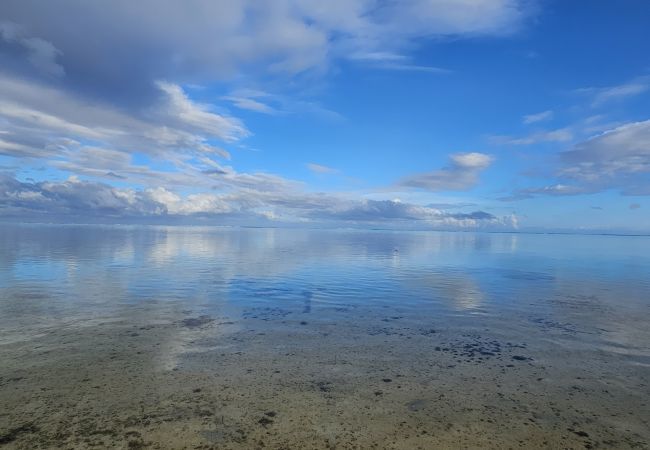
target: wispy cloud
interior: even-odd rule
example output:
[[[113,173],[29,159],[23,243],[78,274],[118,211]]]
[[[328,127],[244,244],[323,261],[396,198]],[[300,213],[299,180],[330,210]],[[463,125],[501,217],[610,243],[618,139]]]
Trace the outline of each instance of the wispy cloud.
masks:
[[[0,207],[5,217],[23,214],[32,217],[50,213],[69,218],[86,216],[110,218],[221,217],[243,220],[274,217],[285,221],[324,220],[361,221],[421,221],[423,226],[448,228],[509,227],[510,220],[479,213],[452,213],[428,206],[381,200],[368,200],[335,194],[327,195],[308,192],[302,183],[264,172],[242,173],[223,163],[230,155],[213,141],[238,142],[250,133],[238,119],[214,112],[210,106],[193,101],[179,85],[166,82],[157,83],[161,93],[155,107],[130,114],[100,102],[88,103],[67,92],[7,77],[0,77],[1,108],[0,115],[7,125],[0,137],[0,153],[22,161],[31,161],[72,175],[65,181],[21,181],[8,174],[3,175],[0,191]],[[440,190],[466,189],[478,181],[478,174],[491,163],[492,157],[479,153],[452,154],[450,166],[423,177],[414,176],[402,182],[403,186]],[[309,163],[308,168],[318,173],[336,173],[336,169],[321,164]],[[145,155],[155,164],[137,161],[137,155]],[[132,187],[114,187],[113,182]],[[189,189],[192,194],[181,194]]]
[[[162,102],[151,115],[155,116],[159,110],[162,114],[160,114],[161,119],[175,124],[180,128],[185,128],[194,134],[203,134],[216,137],[224,141],[231,142],[236,141],[251,134],[237,118],[223,116],[210,111],[210,106],[197,103],[191,100],[179,85],[167,82],[157,81],[156,86],[167,95]]]
[[[373,0],[349,0],[323,3],[309,0],[257,1],[196,0],[191,8],[174,0],[128,2],[63,0],[56,3],[33,0],[0,1],[0,38],[7,64],[0,76],[0,154],[11,163],[5,167],[45,167],[44,179],[31,181],[4,174],[0,191],[0,207],[4,213],[103,215],[109,217],[142,216],[255,216],[291,218],[297,220],[418,220],[434,226],[458,227],[507,226],[508,222],[481,211],[457,213],[409,203],[313,193],[298,181],[262,171],[247,172],[236,170],[236,153],[229,151],[242,146],[252,132],[237,115],[242,110],[272,115],[311,114],[338,121],[344,117],[315,100],[299,83],[304,79],[319,79],[356,55],[356,61],[369,69],[443,74],[449,71],[412,56],[424,40],[447,38],[458,39],[507,35],[516,31],[531,13],[527,0],[474,0],[470,9],[462,2],[443,0],[411,0],[404,2],[377,2]],[[468,189],[478,183],[480,173],[490,165],[493,157],[480,153],[453,154],[447,167],[431,172],[409,176],[397,183],[400,188],[435,191]],[[317,173],[337,173],[333,168],[310,162],[309,169]],[[211,92],[228,93],[220,99],[206,99]],[[240,88],[263,86],[257,90]]]
[[[101,102],[89,103],[78,97],[63,91],[13,78],[0,76],[0,117],[5,123],[4,133],[0,135],[0,153],[8,156],[49,160],[68,156],[76,149],[86,147],[103,148],[125,153],[126,158],[137,152],[168,160],[174,163],[193,158],[229,158],[229,153],[214,143],[214,139],[229,143],[238,141],[249,135],[249,131],[238,119],[212,112],[209,106],[193,102],[179,86],[164,82],[158,83],[161,95],[155,106],[133,114],[126,113]],[[98,160],[88,160],[89,168]],[[116,161],[122,160],[114,156]]]
[[[587,187],[574,185],[560,184],[554,184],[552,185],[520,189],[509,195],[499,198],[503,201],[512,201],[528,199],[543,195],[552,196],[566,196],[595,193],[593,192],[595,191]]]
[[[343,116],[339,113],[323,106],[317,102],[304,99],[299,96],[295,97],[288,95],[275,94],[256,89],[239,89],[234,91],[229,95],[220,98],[232,104],[237,108],[270,115],[285,115],[306,114],[330,120],[342,120]]]
[[[613,101],[619,101],[638,96],[647,92],[650,88],[650,76],[643,76],[622,84],[613,86],[601,87],[578,88],[577,92],[591,97],[591,106],[597,107]]]
[[[434,66],[414,64],[409,56],[401,54],[389,52],[358,52],[349,57],[352,61],[360,62],[368,66],[376,69],[387,70],[403,71],[422,72],[436,74],[448,74],[453,72],[451,70]]]
[[[391,63],[383,63],[375,66],[376,68],[386,70],[417,72],[436,74],[449,74],[453,72],[448,69],[432,66],[419,65],[415,64]]]
[[[518,137],[514,136],[496,135],[489,138],[490,142],[497,145],[506,145],[523,146],[537,144],[547,142],[551,142],[559,143],[571,141],[574,138],[573,131],[568,127],[558,129],[545,131],[540,131],[532,133],[526,136]]]
[[[334,174],[339,173],[339,170],[324,165],[313,163],[307,163],[306,165],[309,170],[315,173],[320,174]]]
[[[240,109],[252,111],[265,114],[277,114],[278,112],[276,109],[264,103],[257,99],[249,97],[228,96],[224,96],[223,99],[229,101],[236,107]]]
[[[553,110],[545,110],[547,111],[540,112],[535,114],[525,115],[522,120],[524,124],[531,124],[552,119],[554,115]]]
[[[437,191],[461,191],[469,189],[477,184],[480,173],[489,167],[494,160],[492,156],[486,154],[475,152],[470,153],[458,153],[450,156],[450,162],[447,167],[437,170],[413,175],[406,177],[399,181],[398,186],[412,188],[416,188],[434,192]]]

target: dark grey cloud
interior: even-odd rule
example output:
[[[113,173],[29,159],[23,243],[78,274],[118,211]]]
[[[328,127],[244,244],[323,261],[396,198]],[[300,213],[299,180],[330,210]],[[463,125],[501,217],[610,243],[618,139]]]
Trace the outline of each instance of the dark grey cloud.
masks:
[[[0,21],[0,49],[4,49],[3,53],[15,56],[19,59],[23,58],[36,69],[44,74],[59,77],[64,75],[64,70],[57,60],[63,53],[51,43],[38,37],[30,36],[27,31],[21,26],[13,22]],[[7,58],[2,58],[6,61]]]
[[[160,95],[151,83],[156,80],[171,80],[177,83],[200,82],[230,79],[242,70],[271,74],[286,73],[293,74],[307,70],[323,70],[331,60],[353,54],[392,53],[402,50],[415,37],[501,35],[515,32],[532,10],[524,0],[474,0],[470,9],[462,3],[443,0],[403,0],[399,2],[376,0],[332,0],[324,7],[322,1],[310,0],[141,0],[136,2],[125,0],[106,0],[82,2],[75,0],[44,2],[36,0],[4,0],[0,4],[0,16],[5,24],[4,41],[21,47],[28,64],[50,75],[54,72],[65,73],[61,83],[76,91],[128,105],[143,105]]]

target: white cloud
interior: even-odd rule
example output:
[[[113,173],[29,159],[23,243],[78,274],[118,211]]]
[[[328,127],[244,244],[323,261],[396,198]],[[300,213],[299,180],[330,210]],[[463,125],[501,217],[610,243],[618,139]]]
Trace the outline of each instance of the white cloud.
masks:
[[[237,108],[272,115],[311,115],[328,120],[340,120],[344,118],[337,112],[327,109],[316,102],[294,98],[286,95],[274,94],[260,90],[247,88],[248,89],[237,89],[226,96],[220,97],[224,100],[227,101]]]
[[[558,183],[556,184],[545,186],[520,189],[510,195],[501,198],[502,201],[511,201],[527,199],[542,195],[553,196],[568,196],[594,193],[594,191],[586,187],[575,185],[571,185]]]
[[[531,124],[552,119],[554,115],[553,110],[547,110],[542,112],[534,114],[526,115],[523,118],[523,124]]]
[[[377,204],[305,192],[304,185],[267,172],[242,173],[223,163],[231,155],[223,146],[238,144],[251,134],[243,123],[214,105],[197,101],[182,86],[215,84],[222,81],[255,86],[270,74],[285,82],[286,76],[311,71],[305,78],[323,73],[336,61],[352,59],[383,69],[441,73],[444,69],[416,63],[407,55],[421,40],[505,35],[516,31],[528,14],[525,0],[403,0],[396,2],[373,0],[192,0],[191,5],[173,0],[118,0],[41,2],[37,0],[5,0],[0,3],[0,16],[7,20],[0,28],[0,40],[18,50],[6,56],[17,59],[0,76],[0,153],[24,164],[38,164],[80,176],[63,181],[27,183],[4,179],[1,206],[28,210],[125,215],[263,214],[269,217],[324,218],[355,211],[375,211],[374,220],[387,220],[399,213],[435,222],[482,223],[493,219],[486,216],[456,217],[415,205]],[[471,188],[492,160],[487,154],[453,154],[449,167],[404,179],[399,185],[434,190],[459,190]],[[258,92],[235,91],[223,99],[234,107],[269,114],[315,114],[337,120],[342,116],[316,103]],[[311,171],[333,173],[329,167],[311,164]],[[133,188],[118,188],[103,183],[119,183]],[[191,187],[193,195],[180,195]]]
[[[309,170],[315,173],[320,174],[334,174],[339,172],[338,170],[324,165],[312,163],[307,163],[306,165]]]
[[[630,123],[612,129],[576,145],[570,150],[562,153],[561,157],[564,165],[560,172],[561,176],[589,182],[601,182],[607,179],[616,179],[622,176],[628,176],[636,174],[650,173],[650,120]]]
[[[377,22],[382,25],[382,29],[398,34],[414,36],[451,35],[465,34],[472,35],[499,34],[509,34],[516,31],[521,21],[526,14],[524,7],[525,3],[512,0],[461,0],[457,1],[439,0],[409,0],[398,3],[394,2],[386,3],[381,7],[377,8]]]
[[[470,153],[459,153],[451,155],[450,157],[455,167],[471,169],[476,169],[481,170],[486,168],[494,161],[492,156],[476,152],[472,152]]]
[[[163,104],[156,107],[156,112],[164,112],[163,116],[166,123],[177,123],[179,129],[184,129],[196,134],[203,134],[230,142],[236,141],[249,135],[248,131],[238,119],[227,117],[209,111],[210,106],[199,104],[190,100],[181,87],[172,83],[158,81],[157,85],[167,96],[164,100]]]
[[[493,144],[502,145],[512,145],[519,146],[532,145],[546,142],[557,143],[567,142],[573,140],[573,132],[569,127],[546,131],[535,132],[527,136],[522,137],[504,136],[491,136],[490,140]]]
[[[391,52],[372,51],[368,52],[359,52],[354,54],[349,57],[351,60],[363,63],[377,69],[401,71],[422,72],[436,74],[448,74],[452,72],[451,70],[433,66],[422,65],[414,64],[408,56]]]
[[[229,101],[236,107],[240,109],[252,111],[265,114],[276,114],[279,112],[272,107],[264,103],[259,100],[253,98],[240,96],[224,96],[223,99]]]
[[[238,119],[213,112],[205,105],[192,101],[179,86],[168,83],[158,83],[163,95],[155,106],[139,112],[127,113],[100,101],[90,102],[60,90],[0,75],[0,118],[5,124],[5,131],[0,137],[0,153],[19,158],[42,159],[48,161],[65,159],[67,163],[90,169],[108,169],[106,162],[110,160],[122,170],[128,169],[128,165],[122,163],[136,153],[142,153],[180,167],[192,160],[197,164],[206,165],[215,164],[214,158],[231,158],[227,151],[214,144],[215,140],[231,143],[243,139],[250,133]],[[93,149],[93,156],[81,161],[88,153]]]
[[[319,222],[377,223],[440,229],[512,229],[517,227],[517,218],[513,216],[498,217],[483,211],[475,211],[468,213],[453,213],[428,206],[415,205],[394,200],[351,199],[335,195],[302,192],[292,189],[281,191],[255,191],[244,189],[231,192],[216,193],[206,192],[182,196],[163,187],[149,188],[142,190],[114,187],[104,184],[85,181],[72,177],[65,181],[35,182],[22,182],[7,174],[0,173],[0,212],[6,219],[14,215],[24,218],[75,218],[148,219],[165,218],[169,219],[196,218],[211,219],[223,224],[223,220],[245,220],[247,224],[254,220],[277,220],[296,223]]]
[[[583,88],[578,90],[578,93],[586,94],[592,97],[592,106],[597,107],[610,102],[623,100],[640,95],[646,92],[650,89],[650,76],[643,76],[626,83],[620,85],[597,88]]]
[[[146,193],[152,201],[156,202],[163,206],[166,214],[177,215],[208,214],[214,215],[231,213],[234,209],[224,199],[222,195],[207,193],[191,194],[184,198],[179,195],[169,191],[163,187],[159,187],[154,189],[148,189]]]

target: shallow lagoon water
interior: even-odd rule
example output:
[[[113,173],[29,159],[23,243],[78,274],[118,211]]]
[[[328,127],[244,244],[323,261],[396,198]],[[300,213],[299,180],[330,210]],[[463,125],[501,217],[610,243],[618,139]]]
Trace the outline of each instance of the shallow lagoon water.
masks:
[[[0,227],[0,433],[0,446],[19,448],[646,448],[650,447],[650,247],[649,237],[330,230],[4,225]]]

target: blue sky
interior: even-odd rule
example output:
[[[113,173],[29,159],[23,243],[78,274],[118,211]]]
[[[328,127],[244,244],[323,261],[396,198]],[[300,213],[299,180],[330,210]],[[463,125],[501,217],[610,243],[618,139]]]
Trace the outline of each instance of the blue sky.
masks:
[[[4,220],[123,223],[127,222],[382,227],[429,229],[550,230],[650,232],[650,3],[641,0],[573,2],[545,0],[398,0],[156,1],[39,2],[30,0],[4,0],[0,6],[0,214]]]

